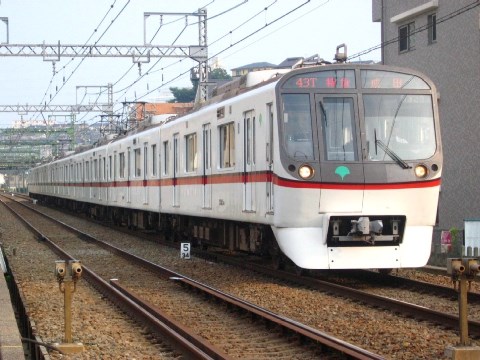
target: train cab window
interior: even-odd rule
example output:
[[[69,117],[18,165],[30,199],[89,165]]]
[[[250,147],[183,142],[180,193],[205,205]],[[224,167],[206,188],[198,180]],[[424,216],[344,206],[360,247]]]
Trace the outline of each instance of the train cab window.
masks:
[[[192,172],[196,170],[197,168],[197,137],[195,132],[194,134],[190,134],[185,136],[185,156],[186,172]]]
[[[310,98],[309,94],[283,94],[283,117],[284,143],[289,156],[296,159],[309,160],[314,158],[312,128],[312,123],[310,103]]]
[[[219,130],[220,160],[220,168],[227,168],[235,166],[235,136],[234,123],[230,123],[223,125],[219,126]]]
[[[141,149],[139,148],[135,149],[134,150],[134,167],[135,171],[134,176],[136,177],[140,177],[141,175]]]
[[[353,98],[337,97],[325,97],[319,102],[321,118],[321,124],[323,131],[325,159],[332,161],[353,161],[357,160],[355,129],[354,105]]]
[[[436,145],[432,99],[430,95],[417,95],[394,94],[390,95],[363,95],[364,105],[366,136],[368,156],[369,161],[395,161],[392,157],[397,157],[403,160],[415,160],[426,159],[434,155],[436,149]]]

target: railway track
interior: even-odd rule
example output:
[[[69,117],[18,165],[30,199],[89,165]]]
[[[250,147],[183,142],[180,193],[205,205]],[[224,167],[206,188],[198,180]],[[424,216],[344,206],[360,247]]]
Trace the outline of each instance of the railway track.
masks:
[[[301,353],[308,357],[316,357],[320,351],[320,347],[311,345],[321,344],[321,348],[353,358],[366,359],[378,359],[382,357],[281,316],[197,282],[182,275],[125,252],[118,248],[96,239],[63,223],[59,225],[71,235],[67,235],[58,228],[59,224],[53,225],[54,219],[50,218],[48,224],[42,224],[25,213],[33,211],[10,203],[11,207],[16,209],[17,216],[25,217],[24,223],[36,223],[34,230],[39,238],[49,244],[62,259],[87,258],[85,262],[92,265],[93,271],[89,266],[84,268],[85,275],[102,293],[106,294],[121,307],[133,313],[136,318],[142,318],[141,322],[149,325],[154,331],[165,335],[170,332],[165,329],[176,329],[170,340],[187,355],[204,358],[227,358],[238,351],[229,344],[229,339],[234,338],[238,342],[234,345],[245,349],[250,348],[259,354],[284,353],[288,356]],[[177,282],[194,289],[194,293],[201,293],[213,298],[212,303],[221,302],[227,304],[224,309],[238,308],[248,321],[236,318],[227,321],[226,328],[215,323],[219,331],[212,337],[219,343],[212,345],[195,334],[211,332],[211,318],[222,318],[225,322],[225,314],[219,314],[218,310],[198,299],[185,298],[185,291],[179,292]],[[188,303],[180,312],[191,314],[192,309],[209,309],[201,319],[196,317],[194,323],[206,323],[208,328],[190,330],[185,325],[179,324],[171,313],[172,307],[179,311],[180,304]],[[112,263],[112,255],[107,255],[98,250],[98,245],[114,254],[128,260],[115,260],[116,268],[122,268],[122,282],[127,281],[127,286],[119,286],[118,281],[108,284],[105,278],[111,278],[113,273],[104,269],[106,263]],[[146,306],[146,302],[151,297],[152,289],[161,293],[163,297],[172,297],[169,311],[164,312],[151,310],[160,306]],[[264,328],[259,322],[268,324],[278,330],[265,333]],[[89,244],[77,246],[78,241],[72,237],[71,233],[76,233],[75,237],[86,240]],[[284,334],[293,334],[301,340],[292,345],[291,341]],[[255,349],[256,345],[251,344],[252,334],[255,343],[261,342],[261,348]],[[241,328],[240,335],[231,333],[234,327]],[[262,319],[252,325],[250,318]],[[147,269],[147,272],[138,270],[138,264]],[[134,294],[126,288],[134,288],[139,295]],[[158,298],[154,297],[149,302],[160,302]],[[135,273],[137,280],[129,279]],[[244,344],[238,344],[239,339],[243,339]],[[68,253],[60,248],[67,247]],[[159,278],[165,279],[161,283]],[[94,271],[100,272],[98,276]]]

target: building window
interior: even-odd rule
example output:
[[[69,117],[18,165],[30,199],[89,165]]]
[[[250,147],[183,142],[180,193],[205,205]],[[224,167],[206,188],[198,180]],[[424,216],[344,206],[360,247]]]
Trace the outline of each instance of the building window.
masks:
[[[428,15],[428,44],[432,44],[436,42],[437,40],[436,25],[437,18],[436,20],[437,15],[435,14],[430,14],[432,15]]]
[[[399,52],[406,52],[414,49],[415,45],[414,33],[415,31],[415,24],[416,23],[412,22],[405,25],[400,26],[399,29]]]
[[[220,139],[219,143],[220,147],[220,168],[226,168],[235,166],[235,140],[234,123],[230,123],[228,124],[219,126],[219,133]]]

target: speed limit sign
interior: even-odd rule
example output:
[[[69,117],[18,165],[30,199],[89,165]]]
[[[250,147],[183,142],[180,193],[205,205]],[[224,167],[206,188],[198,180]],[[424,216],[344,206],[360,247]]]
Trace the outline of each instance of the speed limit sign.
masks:
[[[190,259],[190,248],[191,244],[189,243],[181,243],[181,258],[184,259]]]

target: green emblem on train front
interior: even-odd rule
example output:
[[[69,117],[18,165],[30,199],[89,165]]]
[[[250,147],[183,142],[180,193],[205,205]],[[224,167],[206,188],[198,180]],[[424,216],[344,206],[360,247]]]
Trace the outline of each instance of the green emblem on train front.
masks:
[[[350,174],[350,171],[348,167],[344,166],[340,166],[335,169],[335,174],[339,175],[341,178],[343,182],[344,178],[344,177]]]

